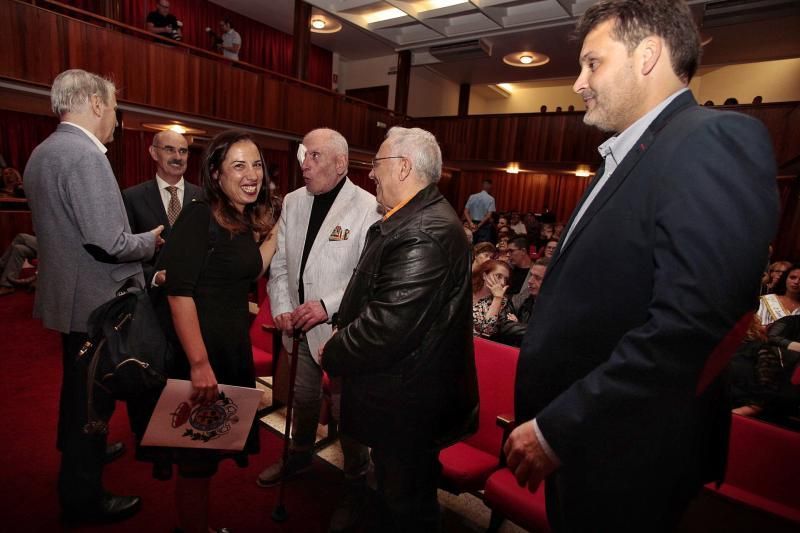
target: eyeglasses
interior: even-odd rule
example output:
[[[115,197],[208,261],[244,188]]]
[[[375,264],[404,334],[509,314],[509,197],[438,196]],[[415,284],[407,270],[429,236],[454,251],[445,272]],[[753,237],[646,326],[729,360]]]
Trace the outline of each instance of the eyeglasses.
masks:
[[[166,146],[151,145],[153,146],[151,147],[162,150],[167,153],[173,155],[177,153],[181,155],[187,155],[189,151],[188,148],[184,148],[184,147],[175,149],[177,148],[168,145]]]
[[[406,156],[388,156],[386,157],[374,158],[372,161],[372,168],[374,169],[376,165],[376,162],[383,160],[390,159],[406,159]]]

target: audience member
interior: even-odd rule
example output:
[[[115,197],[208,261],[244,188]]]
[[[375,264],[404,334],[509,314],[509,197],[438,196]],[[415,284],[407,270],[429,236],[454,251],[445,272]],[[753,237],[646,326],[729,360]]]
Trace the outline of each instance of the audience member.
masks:
[[[471,270],[474,274],[481,265],[495,256],[497,250],[494,245],[488,242],[483,242],[473,246],[473,258]]]
[[[160,36],[178,41],[182,40],[182,24],[174,15],[170,13],[170,4],[168,0],[156,0],[156,9],[148,14],[146,18],[146,29],[151,32]]]
[[[388,210],[382,221],[370,227],[359,265],[343,297],[336,322],[337,332],[326,344],[322,358],[325,370],[332,376],[344,377],[342,429],[372,448],[382,523],[375,531],[427,532],[440,530],[437,490],[441,466],[438,460],[439,450],[465,437],[477,428],[477,383],[470,330],[469,246],[464,242],[458,216],[436,187],[441,174],[441,153],[435,137],[425,130],[393,127],[378,150],[370,177],[376,182],[378,201]]]
[[[496,260],[490,260],[483,263],[472,275],[472,297],[473,335],[491,338],[497,333],[499,323],[508,320],[516,321],[516,317],[508,314],[511,312],[507,292],[509,287],[508,282],[512,272],[506,263]]]
[[[553,226],[553,230],[552,239],[556,239],[556,240],[560,239],[564,228],[564,224],[562,223],[558,223]]]
[[[502,229],[503,228],[509,228],[508,219],[504,214],[500,214],[497,219],[496,227],[496,231],[498,231]]]
[[[800,405],[800,387],[791,384],[791,378],[800,359],[800,315],[782,317],[772,323],[768,330],[767,338],[744,343],[736,353],[731,362],[731,385],[734,413],[746,416],[757,416],[779,422],[787,416],[797,416]]]
[[[224,18],[219,23],[221,31],[221,42],[218,46],[218,48],[226,58],[237,61],[239,60],[239,52],[241,47],[242,41],[240,34],[233,29],[229,18]]]
[[[548,259],[552,258],[558,246],[558,240],[554,238],[550,238],[544,246],[541,251],[541,256]]]
[[[524,215],[523,219],[526,229],[526,234],[532,241],[534,237],[539,234],[540,229],[540,225],[534,214],[532,212],[528,212]]]
[[[183,206],[202,197],[202,188],[184,180],[183,175],[186,169],[189,151],[187,141],[183,135],[167,130],[156,134],[151,145],[148,149],[150,156],[156,163],[156,173],[154,178],[126,189],[122,193],[129,222],[133,232],[144,231],[160,225],[165,226],[161,236],[164,241],[168,239],[172,228]],[[153,279],[158,253],[154,257],[142,263],[145,279],[149,284]]]
[[[545,245],[549,240],[553,238],[554,228],[553,224],[547,223],[543,223],[540,227],[540,231],[538,236],[535,240],[537,248],[538,250]]]
[[[178,342],[169,377],[192,381],[191,402],[208,404],[224,410],[217,384],[255,388],[249,327],[248,293],[251,283],[266,271],[276,247],[275,215],[277,208],[271,204],[265,178],[263,155],[249,134],[242,131],[230,130],[218,134],[205,148],[201,170],[204,195],[209,202],[194,201],[186,204],[172,228],[171,237],[162,250],[157,267],[168,272],[164,286],[172,317],[167,329]],[[184,448],[140,448],[138,456],[155,462],[157,478],[171,477],[173,464],[177,465],[176,502],[179,525],[184,533],[208,533],[208,519],[210,479],[216,472],[220,461],[229,457],[242,467],[247,466],[248,456],[259,452],[258,424],[254,422],[242,452]],[[161,140],[179,147],[180,139],[162,136]]]
[[[769,265],[768,271],[765,276],[765,281],[763,290],[763,294],[767,294],[773,292],[777,285],[781,277],[792,265],[792,263],[788,261],[775,261]]]
[[[463,213],[464,219],[472,224],[471,228],[474,234],[473,239],[474,244],[481,242],[491,241],[492,225],[491,226],[492,214],[496,211],[495,200],[489,193],[493,182],[489,179],[485,179],[482,184],[482,189],[480,192],[470,195],[466,203]]]
[[[517,318],[520,323],[527,324],[532,314],[534,304],[537,297],[548,266],[550,262],[549,258],[543,257],[535,261],[531,267],[526,280],[527,291],[523,291],[511,297],[511,311]]]
[[[2,189],[0,189],[0,198],[24,198],[25,196],[23,184],[23,180],[19,172],[15,169],[11,167],[5,167],[2,172]]]
[[[756,314],[762,325],[768,326],[775,321],[786,316],[795,315],[800,315],[800,262],[792,265],[783,273],[774,287],[774,293],[764,295],[760,297],[758,310]]]
[[[525,224],[521,221],[519,213],[513,211],[510,217],[509,227],[518,235],[527,235],[527,228]]]
[[[267,487],[277,484],[283,476],[292,477],[308,469],[311,465],[321,403],[322,371],[319,360],[320,348],[331,335],[331,318],[338,312],[345,289],[358,262],[369,227],[380,218],[375,197],[348,180],[348,144],[342,135],[330,129],[316,129],[306,135],[298,153],[306,186],[285,195],[278,235],[278,250],[271,266],[268,289],[276,326],[285,333],[284,344],[289,348],[294,330],[306,332],[299,344],[292,430],[291,452],[287,463],[278,462],[265,469],[258,477],[258,486]],[[358,520],[365,494],[365,481],[369,463],[368,450],[360,443],[352,439],[345,428],[340,437],[345,460],[345,485],[344,496],[331,521],[330,528],[334,531],[348,529]],[[339,398],[337,394],[334,398],[334,418],[339,419]]]
[[[35,236],[24,233],[19,233],[14,238],[9,246],[0,258],[0,296],[11,294],[15,290],[14,286],[21,286],[29,285],[35,281],[36,275],[25,278],[19,278],[20,273],[24,264],[25,260],[31,261],[37,257],[37,240]]]
[[[61,453],[58,493],[65,518],[72,520],[110,521],[122,519],[139,511],[140,498],[132,496],[115,496],[103,489],[102,472],[106,457],[106,434],[84,432],[87,421],[87,372],[79,353],[87,339],[87,319],[94,309],[114,297],[117,292],[129,279],[144,287],[141,261],[153,256],[162,226],[140,234],[131,234],[119,188],[107,157],[105,144],[112,141],[116,123],[116,89],[113,83],[88,72],[76,69],[63,72],[55,78],[51,91],[52,109],[61,121],[55,132],[34,149],[26,166],[24,180],[39,249],[39,275],[33,315],[41,318],[45,327],[62,333],[63,371],[59,411],[57,446]],[[94,402],[97,412],[113,411],[114,401],[96,388]],[[107,451],[118,453],[121,443]]]
[[[507,463],[519,483],[533,492],[546,477],[547,515],[552,531],[672,531],[703,484],[721,478],[731,416],[725,400],[725,379],[703,370],[713,349],[753,305],[768,246],[777,225],[778,201],[772,143],[764,125],[754,117],[698,107],[688,86],[700,59],[700,41],[691,11],[684,0],[605,0],[586,9],[575,32],[583,41],[579,59],[581,71],[574,88],[587,105],[584,122],[614,134],[599,147],[606,161],[561,239],[561,250],[548,267],[520,353],[516,376],[515,409],[517,424],[505,444]]]
[[[467,240],[469,244],[472,244],[473,240],[473,233],[471,229],[472,224],[471,223],[471,222],[464,221],[462,224]]]
[[[517,294],[524,288],[527,291],[525,284],[532,262],[529,252],[529,245],[527,239],[523,237],[517,237],[508,243],[509,260],[512,268],[508,292],[509,296]]]

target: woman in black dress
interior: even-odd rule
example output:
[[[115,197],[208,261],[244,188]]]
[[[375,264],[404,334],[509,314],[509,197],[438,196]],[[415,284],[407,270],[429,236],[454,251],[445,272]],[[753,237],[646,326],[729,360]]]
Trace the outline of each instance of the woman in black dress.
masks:
[[[255,388],[252,350],[249,337],[248,292],[251,283],[265,271],[275,251],[275,227],[279,209],[270,200],[261,151],[248,134],[240,131],[226,131],[216,136],[204,152],[201,172],[207,202],[194,202],[184,206],[159,259],[159,268],[167,271],[165,287],[175,333],[180,345],[170,377],[192,380],[192,403],[212,402],[218,399],[218,383]],[[247,455],[258,452],[258,426],[254,424],[244,450],[236,453],[211,450],[171,449],[170,460],[178,466],[176,501],[181,529],[186,533],[208,533],[209,484],[220,460],[230,456],[241,466],[247,465]]]

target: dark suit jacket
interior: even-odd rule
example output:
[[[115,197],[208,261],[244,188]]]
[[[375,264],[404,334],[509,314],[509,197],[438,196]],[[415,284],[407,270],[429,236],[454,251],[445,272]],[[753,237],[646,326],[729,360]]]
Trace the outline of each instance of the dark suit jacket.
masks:
[[[161,236],[164,240],[168,240],[171,228],[165,211],[156,180],[154,178],[147,181],[125,189],[122,194],[129,222],[134,233],[150,231],[159,225],[165,225]],[[183,205],[195,199],[202,199],[204,196],[201,188],[184,180],[185,185]],[[158,256],[158,254],[142,264],[146,281],[149,286],[155,271],[155,266]]]
[[[743,314],[754,308],[768,245],[777,227],[776,173],[770,138],[762,123],[744,115],[699,107],[689,91],[678,96],[656,119],[617,168],[549,266],[521,350],[516,379],[516,414],[519,421],[535,418],[544,436],[562,462],[561,475],[591,481],[595,490],[670,491],[675,479],[700,478],[714,470],[713,459],[725,458],[725,441],[717,430],[730,419],[720,401],[718,382],[698,396],[695,385],[710,353]]]

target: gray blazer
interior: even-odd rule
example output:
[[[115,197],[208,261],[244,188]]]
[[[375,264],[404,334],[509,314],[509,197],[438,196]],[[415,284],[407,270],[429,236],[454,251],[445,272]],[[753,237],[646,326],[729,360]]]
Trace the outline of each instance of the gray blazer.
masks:
[[[33,316],[41,318],[45,327],[66,333],[87,331],[87,318],[92,310],[115,295],[116,290],[128,279],[134,278],[142,287],[144,282],[140,262],[153,255],[156,237],[151,233],[131,234],[119,187],[107,158],[84,132],[69,124],[60,124],[55,132],[34,149],[25,169],[24,184],[39,245],[39,271]]]

